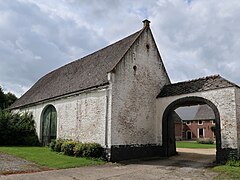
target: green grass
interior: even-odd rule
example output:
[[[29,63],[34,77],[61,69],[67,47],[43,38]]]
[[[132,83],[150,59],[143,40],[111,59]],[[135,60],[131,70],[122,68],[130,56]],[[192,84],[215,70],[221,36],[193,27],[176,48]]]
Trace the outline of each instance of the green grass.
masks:
[[[176,147],[179,148],[216,148],[216,144],[200,144],[195,141],[176,141]]]
[[[213,171],[215,171],[219,173],[219,174],[215,179],[219,180],[234,179],[240,179],[240,167],[235,167],[227,165],[220,165],[222,166],[217,166],[213,168]]]
[[[98,159],[80,158],[79,158],[67,156],[60,153],[53,152],[48,149],[50,148],[44,147],[0,147],[0,152],[1,152],[13,155],[33,162],[41,166],[47,167],[49,168],[58,169],[76,167],[92,165],[100,165],[105,163],[106,162]]]

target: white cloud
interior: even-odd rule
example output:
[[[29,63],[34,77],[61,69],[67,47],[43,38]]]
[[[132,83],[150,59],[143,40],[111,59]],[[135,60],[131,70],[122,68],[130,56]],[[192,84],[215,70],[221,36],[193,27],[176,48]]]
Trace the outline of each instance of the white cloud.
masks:
[[[154,12],[152,16],[153,26],[154,32],[157,31],[155,35],[171,78],[176,81],[202,76],[219,73],[224,76],[233,81],[240,83],[237,77],[237,73],[236,68],[227,64],[233,64],[239,68],[240,62],[238,62],[239,52],[235,49],[239,49],[240,25],[238,21],[240,14],[238,10],[240,6],[240,2],[231,0],[229,1],[199,0],[195,0],[189,3],[179,0],[166,0],[164,1],[159,1],[158,6],[154,8]]]
[[[240,26],[239,22],[240,14],[240,2],[233,0],[226,1],[222,0],[194,0],[190,1],[182,0],[142,0],[138,1],[118,0],[107,0],[103,1],[93,0],[89,1],[67,0],[21,0],[15,1],[8,0],[0,2],[0,83],[6,91],[11,91],[19,95],[23,94],[28,88],[42,76],[48,72],[60,66],[94,51],[126,36],[142,28],[141,20],[149,18],[154,35],[168,72],[173,81],[179,81],[217,73],[237,83],[240,83],[238,76],[240,48]]]

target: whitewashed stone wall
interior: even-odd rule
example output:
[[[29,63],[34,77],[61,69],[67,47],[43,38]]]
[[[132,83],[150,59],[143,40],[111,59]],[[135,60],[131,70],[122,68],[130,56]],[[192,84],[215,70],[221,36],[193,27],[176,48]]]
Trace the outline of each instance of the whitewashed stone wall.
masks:
[[[111,145],[153,144],[156,143],[156,125],[155,119],[156,105],[155,107],[156,97],[160,91],[160,90],[165,84],[169,84],[169,80],[164,68],[155,44],[149,30],[145,30],[145,31],[130,49],[119,64],[116,67],[115,71],[109,75],[111,76],[112,89],[111,132]]]
[[[236,114],[237,122],[237,126],[238,134],[237,132],[238,142],[238,150],[239,148],[238,154],[239,152],[238,156],[240,157],[240,88],[237,88],[236,86],[235,90],[236,104]]]
[[[212,102],[217,108],[220,114],[221,137],[222,147],[223,148],[230,148],[234,149],[238,148],[238,137],[237,128],[236,113],[235,92],[235,87],[230,87],[232,88],[226,88],[214,90],[200,92],[175,96],[166,97],[160,98],[157,99],[156,108],[156,118],[158,130],[157,129],[158,134],[157,138],[160,143],[162,144],[162,120],[163,114],[168,105],[169,105],[176,100],[186,97],[195,96],[204,98]]]
[[[51,104],[56,108],[57,114],[57,137],[60,138],[77,140],[83,142],[95,142],[99,143],[105,147],[105,134],[106,112],[106,89],[101,90],[96,90],[82,93],[77,95],[59,99],[51,101],[30,107],[29,108],[21,109],[21,111],[28,111],[33,113],[34,118],[36,122],[36,127],[39,138],[41,134],[41,118],[43,110],[46,106]]]

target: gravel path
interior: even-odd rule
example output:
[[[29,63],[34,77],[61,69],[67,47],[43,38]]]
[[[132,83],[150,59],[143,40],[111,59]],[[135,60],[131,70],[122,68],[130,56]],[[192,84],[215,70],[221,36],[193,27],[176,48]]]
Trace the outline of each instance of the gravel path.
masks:
[[[16,174],[4,176],[0,176],[0,180],[16,180],[14,179],[23,180],[41,180],[45,179],[52,180],[50,179],[67,180],[79,180],[83,179],[94,180],[98,179],[101,180],[109,180],[114,179],[118,180],[135,179],[141,179],[154,180],[159,179],[166,180],[178,180],[176,179],[185,180],[200,180],[210,180],[217,176],[218,174],[209,170],[207,167],[211,166],[213,161],[215,158],[215,149],[177,149],[179,155],[166,159],[156,159],[141,161],[129,161],[121,165],[117,164],[109,164],[101,166],[84,167],[67,169],[47,171],[25,174]]]
[[[0,174],[8,174],[16,172],[30,172],[37,171],[41,170],[40,167],[39,167],[35,164],[26,160],[13,156],[6,154],[0,152]]]

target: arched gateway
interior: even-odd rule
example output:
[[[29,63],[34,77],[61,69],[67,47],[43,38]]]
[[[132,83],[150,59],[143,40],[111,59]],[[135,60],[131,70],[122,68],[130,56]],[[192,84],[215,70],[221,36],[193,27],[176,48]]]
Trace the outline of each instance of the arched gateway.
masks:
[[[217,152],[216,154],[217,160],[220,155],[219,153],[221,150],[221,142],[220,117],[219,112],[216,106],[210,101],[201,97],[192,96],[188,97],[184,97],[174,101],[169,105],[168,106],[164,112],[163,117],[162,123],[163,131],[163,147],[165,151],[165,156],[170,156],[176,154],[175,138],[175,134],[174,123],[173,118],[171,118],[172,112],[176,109],[181,106],[186,106],[201,105],[205,104],[209,106],[213,111],[215,116],[215,124],[216,146]]]
[[[181,106],[186,106],[201,105],[205,104],[209,106],[213,111],[215,116],[216,130],[216,147],[217,151],[216,156],[217,161],[224,161],[228,159],[233,156],[239,158],[240,140],[239,142],[240,134],[240,125],[239,121],[240,111],[240,98],[238,98],[240,95],[240,91],[238,86],[226,80],[220,76],[210,76],[208,77],[174,84],[166,85],[161,91],[157,98],[156,107],[156,119],[158,123],[158,130],[159,134],[158,139],[163,148],[163,152],[165,156],[170,156],[176,153],[174,130],[174,125],[171,119],[171,112]]]

